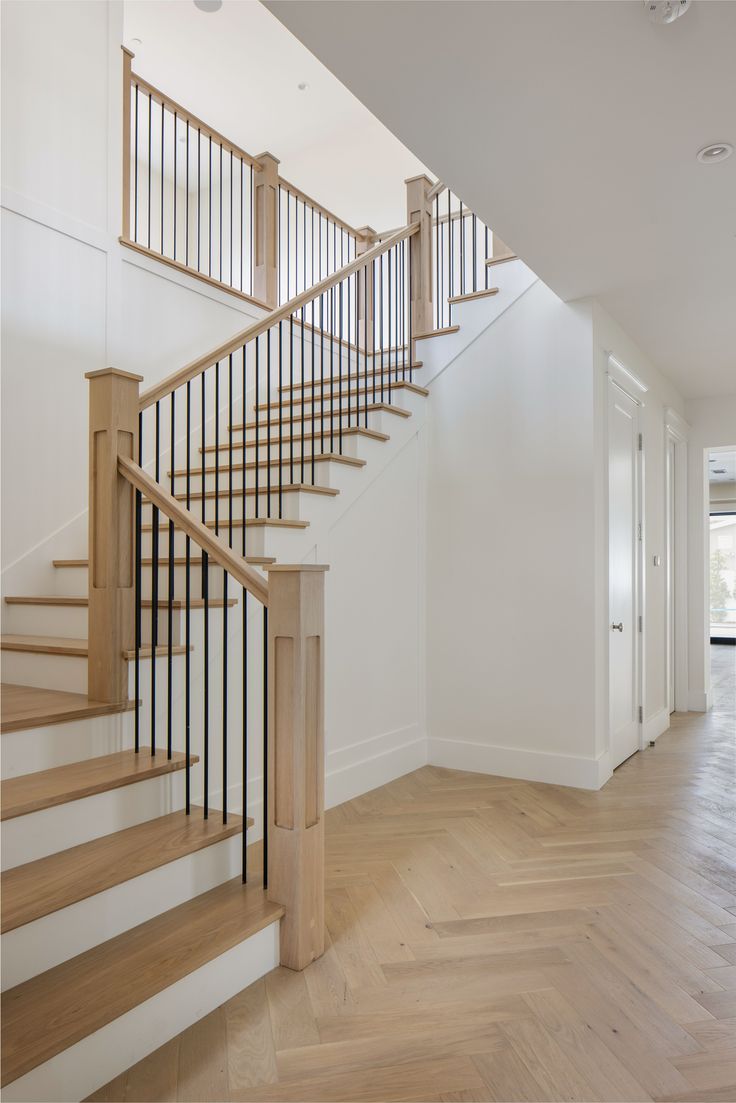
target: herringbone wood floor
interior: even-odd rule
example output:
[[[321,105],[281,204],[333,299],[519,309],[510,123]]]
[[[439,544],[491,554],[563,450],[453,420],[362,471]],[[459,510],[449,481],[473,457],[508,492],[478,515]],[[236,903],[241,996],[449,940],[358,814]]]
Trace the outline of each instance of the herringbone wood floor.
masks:
[[[94,1100],[302,1101],[341,1100],[736,1100],[736,855],[734,787],[736,780],[736,649],[722,647],[715,657],[716,706],[709,715],[678,715],[655,748],[635,756],[597,793],[427,767],[328,813],[327,953],[301,975],[277,969],[95,1094]]]

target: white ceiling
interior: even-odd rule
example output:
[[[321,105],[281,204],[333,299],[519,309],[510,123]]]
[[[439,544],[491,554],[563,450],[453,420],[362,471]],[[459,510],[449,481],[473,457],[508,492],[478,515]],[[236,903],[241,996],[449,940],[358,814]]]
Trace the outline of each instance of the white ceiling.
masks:
[[[730,482],[736,482],[736,451],[719,451],[710,453],[709,460],[709,481],[712,483],[721,482],[725,483]]]
[[[134,70],[254,156],[267,149],[280,158],[282,175],[355,227],[370,224],[380,231],[405,222],[405,178],[424,170],[415,157],[287,29],[256,0],[227,0],[220,11],[210,14],[199,11],[191,0],[124,0],[125,44],[135,53]],[[302,93],[296,86],[303,81],[310,86]]]
[[[699,0],[673,26],[653,26],[638,0],[592,2],[421,0],[331,2],[327,0],[266,0],[268,6],[416,155],[457,192],[564,300],[595,296],[687,397],[736,393],[736,155],[720,165],[699,165],[694,156],[703,145],[721,140],[736,144],[736,3]]]

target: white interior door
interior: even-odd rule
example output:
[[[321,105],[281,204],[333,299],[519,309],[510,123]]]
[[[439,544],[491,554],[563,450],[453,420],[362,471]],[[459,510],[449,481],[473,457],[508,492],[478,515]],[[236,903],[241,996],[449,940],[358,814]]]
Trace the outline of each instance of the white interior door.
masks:
[[[638,603],[637,595],[639,531],[638,456],[638,405],[609,378],[608,387],[609,492],[609,711],[612,769],[639,750],[639,686]]]

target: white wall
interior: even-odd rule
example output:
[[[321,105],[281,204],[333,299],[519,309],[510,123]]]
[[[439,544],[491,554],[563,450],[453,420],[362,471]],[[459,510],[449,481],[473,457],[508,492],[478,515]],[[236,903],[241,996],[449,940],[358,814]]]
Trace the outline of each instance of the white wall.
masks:
[[[432,386],[427,481],[427,661],[429,761],[570,784],[595,785],[598,779],[595,744],[595,673],[593,643],[594,546],[593,391],[590,306],[568,306],[538,282],[454,361]]]
[[[689,439],[689,488],[690,534],[688,550],[690,707],[695,710],[707,710],[710,706],[709,606],[707,565],[709,560],[707,518],[709,503],[707,467],[707,453],[711,448],[736,447],[736,393],[728,398],[689,400],[686,406],[686,417],[691,427]]]

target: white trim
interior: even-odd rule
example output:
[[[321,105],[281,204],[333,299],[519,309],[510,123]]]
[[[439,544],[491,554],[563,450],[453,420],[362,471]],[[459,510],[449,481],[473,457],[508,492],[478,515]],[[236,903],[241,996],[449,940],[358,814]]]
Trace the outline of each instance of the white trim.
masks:
[[[6,1086],[3,1090],[3,1100],[8,1103],[74,1103],[90,1094],[279,965],[279,921],[275,921],[243,941]]]
[[[708,712],[711,706],[710,693],[710,688],[706,691],[690,690],[688,698],[688,711],[701,712]]]
[[[620,387],[635,401],[639,401],[639,395],[647,392],[649,388],[633,371],[626,366],[608,350],[604,350],[607,358],[608,372]],[[636,390],[633,394],[631,389],[632,383]]]
[[[330,808],[356,797],[414,771],[427,763],[427,739],[415,724],[405,728],[382,734],[344,748],[335,749],[327,755],[325,807]]]
[[[608,752],[596,757],[561,754],[468,741],[430,737],[428,741],[428,764],[446,768],[592,790],[598,790],[609,777]]]
[[[674,641],[671,671],[667,668],[666,702],[669,708],[670,696],[670,678],[674,677],[674,705],[676,711],[687,711],[689,707],[688,609],[688,438],[690,427],[676,411],[668,407],[664,411],[665,484],[664,488],[665,514],[666,562],[665,640],[670,641],[670,628],[673,628]],[[670,446],[674,448],[674,469],[670,470]],[[674,626],[669,625],[674,607]],[[674,519],[669,515],[674,502]],[[671,555],[674,563],[674,570],[670,564]]]
[[[643,733],[646,746],[653,742],[670,727],[670,721],[669,708],[666,706],[652,716],[645,718],[643,729]]]

